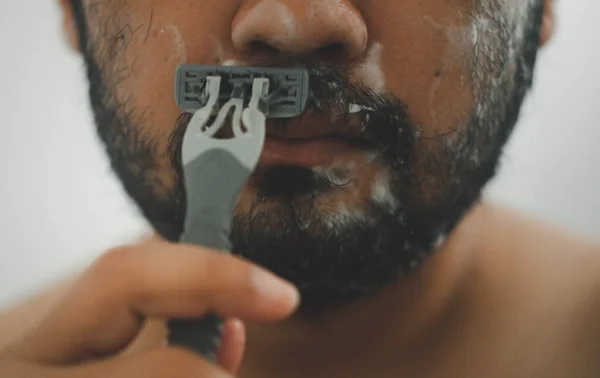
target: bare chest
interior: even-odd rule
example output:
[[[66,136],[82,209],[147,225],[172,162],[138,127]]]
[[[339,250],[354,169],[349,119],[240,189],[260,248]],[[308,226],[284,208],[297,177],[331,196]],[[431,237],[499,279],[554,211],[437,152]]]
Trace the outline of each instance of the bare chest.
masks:
[[[356,349],[339,346],[352,351],[346,355],[335,352],[335,346],[314,351],[307,348],[306,352],[283,358],[279,356],[262,365],[262,369],[254,369],[253,361],[248,361],[239,378],[431,378],[600,378],[600,355],[597,323],[592,322],[584,309],[589,307],[584,297],[577,298],[576,291],[546,291],[542,285],[531,285],[526,289],[508,284],[498,290],[486,290],[479,294],[468,293],[464,298],[456,301],[444,314],[441,321],[428,328],[424,335],[407,344],[395,342],[401,339],[406,328],[398,324],[390,324],[389,332],[382,332],[381,339],[360,345],[359,341]],[[333,358],[327,359],[328,352]]]
[[[328,364],[321,359],[314,359],[309,355],[291,357],[286,365],[274,360],[272,366],[265,366],[261,369],[253,369],[251,360],[242,370],[238,378],[428,378],[432,377],[439,378],[598,378],[600,374],[600,364],[589,352],[584,340],[578,337],[532,324],[528,333],[520,327],[493,330],[477,328],[464,330],[468,333],[454,332],[447,332],[444,339],[435,345],[424,344],[411,350],[397,351],[390,349],[367,354],[362,358],[350,357],[345,363],[341,360]],[[380,349],[374,345],[373,350]]]

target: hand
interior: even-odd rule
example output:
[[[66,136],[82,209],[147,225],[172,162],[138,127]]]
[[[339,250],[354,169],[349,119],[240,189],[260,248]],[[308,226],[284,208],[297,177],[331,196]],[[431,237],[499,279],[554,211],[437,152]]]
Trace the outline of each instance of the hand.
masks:
[[[239,319],[250,321],[279,321],[291,315],[298,304],[298,292],[293,286],[259,267],[235,257],[200,247],[170,243],[161,240],[153,239],[136,246],[123,247],[107,253],[88,269],[59,303],[38,325],[16,343],[0,354],[0,377],[7,378],[143,378],[210,378],[233,377],[241,362],[244,345],[243,323]],[[122,353],[137,337],[146,320],[160,318],[198,318],[208,313],[214,313],[231,320],[227,321],[217,364],[213,365],[192,352],[169,346],[155,350],[129,354]]]

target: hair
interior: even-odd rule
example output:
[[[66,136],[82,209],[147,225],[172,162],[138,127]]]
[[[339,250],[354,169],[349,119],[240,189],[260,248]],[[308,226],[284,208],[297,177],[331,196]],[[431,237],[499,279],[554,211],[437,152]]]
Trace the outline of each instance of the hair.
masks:
[[[417,268],[479,198],[482,188],[494,175],[504,145],[517,121],[523,100],[532,83],[543,11],[543,0],[527,0],[532,13],[526,26],[511,21],[498,0],[485,0],[481,5],[497,26],[479,23],[477,46],[473,73],[479,85],[474,88],[480,105],[462,130],[435,138],[412,140],[419,127],[410,117],[407,106],[397,97],[370,93],[357,99],[371,109],[365,135],[378,145],[382,164],[392,172],[390,186],[401,207],[369,202],[361,205],[368,217],[352,220],[351,227],[330,228],[328,214],[310,214],[311,207],[297,199],[309,198],[315,188],[322,192],[336,186],[335,182],[323,188],[323,180],[315,180],[313,173],[292,168],[261,171],[257,202],[277,197],[281,206],[268,214],[257,209],[235,216],[231,238],[232,252],[265,267],[295,284],[302,292],[303,308],[319,309],[322,305],[353,299],[374,292]],[[104,78],[101,66],[114,57],[102,49],[102,40],[92,41],[82,0],[70,0],[79,36],[79,45],[86,62],[90,98],[98,133],[105,146],[113,168],[127,192],[157,233],[171,241],[178,240],[183,228],[186,200],[180,159],[181,137],[188,123],[182,118],[177,121],[169,148],[175,182],[174,189],[157,179],[162,151],[157,150],[156,136],[146,134],[129,112],[119,115],[119,104],[111,103],[111,71]],[[348,85],[347,78],[337,66],[313,74],[310,81],[318,89],[330,89],[334,92],[319,96],[334,102]],[[433,183],[437,191],[424,198],[422,187]],[[413,148],[421,148],[428,153],[415,154]]]

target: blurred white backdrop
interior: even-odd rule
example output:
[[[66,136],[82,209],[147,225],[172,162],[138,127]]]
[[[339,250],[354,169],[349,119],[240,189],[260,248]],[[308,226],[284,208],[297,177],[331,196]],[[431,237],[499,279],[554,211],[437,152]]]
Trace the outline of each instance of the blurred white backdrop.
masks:
[[[0,61],[0,221],[0,307],[56,281],[65,275],[75,272],[107,248],[140,236],[149,229],[114,178],[94,133],[87,101],[86,86],[81,60],[65,46],[56,0],[3,0],[0,4],[0,46],[2,53]],[[600,147],[600,48],[597,16],[600,12],[600,0],[570,0],[557,2],[558,29],[554,39],[541,55],[537,71],[536,87],[526,104],[520,124],[509,145],[500,174],[488,188],[489,197],[561,225],[581,234],[594,237],[600,235]]]

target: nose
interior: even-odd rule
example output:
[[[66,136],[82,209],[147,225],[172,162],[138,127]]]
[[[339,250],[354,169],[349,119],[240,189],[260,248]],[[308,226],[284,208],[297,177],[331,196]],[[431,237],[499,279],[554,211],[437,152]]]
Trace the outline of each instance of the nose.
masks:
[[[350,58],[360,55],[366,48],[368,41],[367,27],[363,18],[358,10],[347,0],[260,0],[256,1],[248,0],[243,3],[234,19],[232,27],[232,39],[234,47],[238,50],[250,55],[263,53],[291,55],[308,55],[321,54],[329,56],[333,53],[336,58],[345,57]]]

